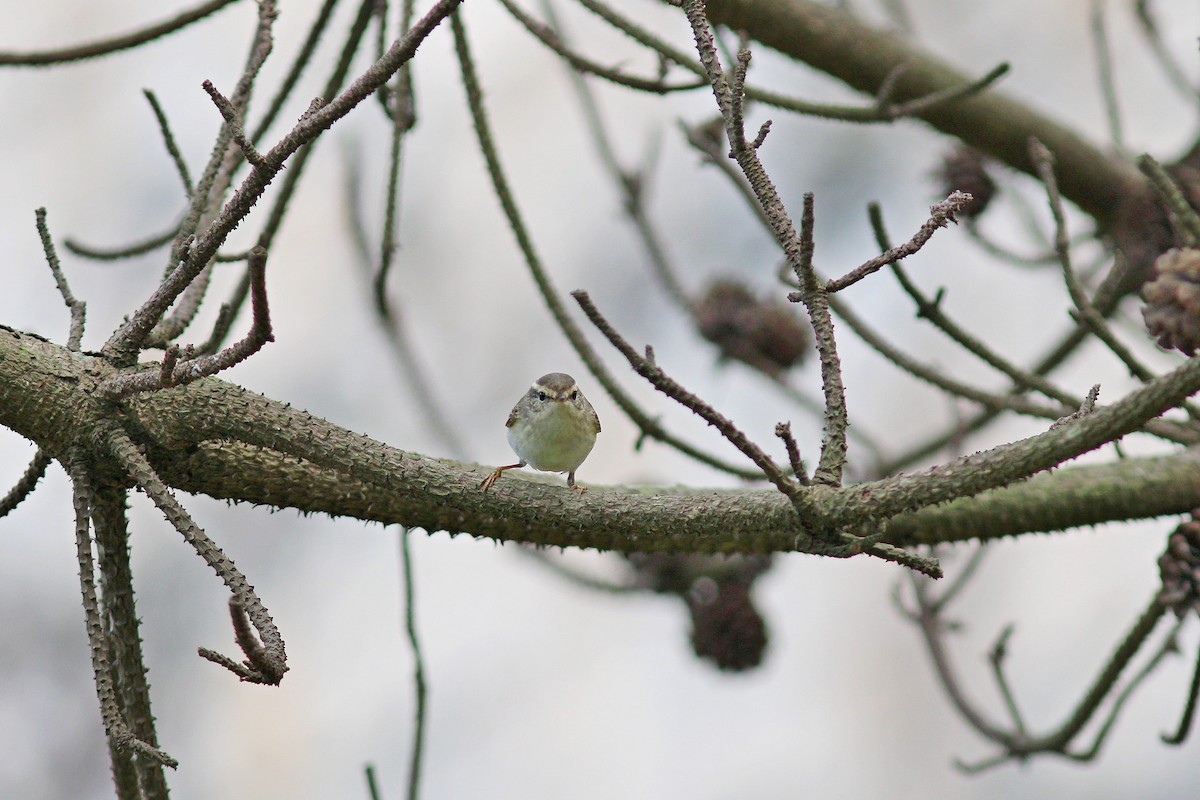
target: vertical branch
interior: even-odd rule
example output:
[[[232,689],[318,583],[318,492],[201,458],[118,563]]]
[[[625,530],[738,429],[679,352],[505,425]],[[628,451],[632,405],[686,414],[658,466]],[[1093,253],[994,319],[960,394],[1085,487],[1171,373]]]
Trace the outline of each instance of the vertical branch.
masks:
[[[109,337],[101,352],[117,365],[132,365],[147,341],[164,344],[179,335],[190,324],[207,288],[208,258],[201,263],[193,262],[194,255],[190,251],[196,232],[203,223],[218,216],[221,200],[240,161],[240,152],[232,144],[234,127],[227,123],[222,126],[208,164],[192,195],[192,201],[177,234],[164,275],[164,279],[180,271],[180,280],[167,291],[162,287],[135,313]],[[229,102],[244,115],[254,82],[272,47],[271,29],[277,12],[273,0],[260,0],[258,22],[245,68]],[[185,292],[189,291],[170,320],[163,318],[169,306]]]
[[[133,766],[132,756],[145,757],[174,768],[178,763],[166,753],[139,739],[131,733],[121,714],[118,696],[113,683],[114,664],[97,594],[91,536],[91,522],[96,495],[91,483],[89,468],[81,450],[77,448],[70,455],[67,466],[72,481],[77,555],[83,606],[94,677],[103,722],[113,757],[114,777],[121,800],[142,800],[137,773]]]
[[[1091,11],[1092,31],[1096,52],[1099,80],[1108,123],[1111,142],[1118,151],[1124,151],[1124,139],[1120,114],[1117,99],[1111,52],[1104,7],[1105,0],[1091,0]]]
[[[115,485],[97,485],[93,487],[92,520],[96,538],[101,584],[101,604],[111,660],[111,671],[115,694],[124,720],[133,736],[152,747],[158,746],[146,668],[144,661],[130,568],[125,490]],[[161,762],[137,756],[134,762],[144,798],[167,798],[168,790]]]
[[[1061,266],[1068,292],[1078,312],[1078,317],[1128,368],[1133,375],[1144,382],[1154,379],[1154,372],[1139,361],[1129,348],[1118,340],[1105,320],[1104,316],[1089,297],[1072,264],[1065,214],[1054,168],[1054,155],[1038,139],[1030,139],[1030,157],[1037,175],[1046,187],[1047,197],[1055,227],[1054,248]]]
[[[46,222],[46,210],[43,206],[35,211],[36,224],[46,260],[61,295],[70,312],[71,321],[67,345],[68,349],[76,351],[80,349],[86,321],[86,302],[76,299],[68,284],[57,255],[55,247]]]
[[[405,599],[405,630],[414,658],[415,723],[414,738],[410,756],[407,796],[408,800],[418,800],[425,735],[427,686],[425,674],[424,658],[416,626],[415,613],[415,595],[412,559],[410,549],[410,530],[403,527],[399,537],[402,561]]]
[[[815,484],[840,485],[846,458],[846,434],[848,422],[839,360],[826,291],[813,268],[813,202],[811,194],[806,195],[799,236],[779,195],[757,155],[767,130],[765,124],[756,139],[747,143],[741,111],[742,100],[736,96],[720,64],[711,30],[707,24],[704,0],[684,0],[684,5],[702,63],[707,73],[724,120],[732,155],[746,176],[778,242],[799,282],[802,291],[791,294],[788,299],[804,303],[813,327],[820,361],[825,408],[825,428],[819,460],[812,479]],[[744,89],[744,76],[750,60],[750,51],[743,48],[738,55],[739,64],[735,76],[737,89]]]

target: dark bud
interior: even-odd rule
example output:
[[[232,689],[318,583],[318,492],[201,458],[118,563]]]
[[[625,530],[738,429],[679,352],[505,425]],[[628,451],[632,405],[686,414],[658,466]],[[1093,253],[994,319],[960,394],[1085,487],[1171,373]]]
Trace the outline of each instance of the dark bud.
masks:
[[[809,348],[810,332],[786,303],[773,299],[759,300],[742,284],[727,280],[718,280],[711,284],[703,298],[696,303],[694,311],[701,336],[719,347],[722,358],[740,361],[771,376],[775,376],[802,362]]]
[[[969,219],[977,217],[983,213],[996,193],[996,184],[988,172],[983,155],[973,148],[961,146],[951,151],[945,158],[938,173],[942,196],[947,196],[956,191],[968,193],[974,198],[958,212]]]
[[[1169,249],[1154,261],[1154,277],[1142,287],[1141,295],[1145,303],[1142,313],[1148,330],[1162,348],[1178,350],[1190,357],[1200,345],[1200,248]]]

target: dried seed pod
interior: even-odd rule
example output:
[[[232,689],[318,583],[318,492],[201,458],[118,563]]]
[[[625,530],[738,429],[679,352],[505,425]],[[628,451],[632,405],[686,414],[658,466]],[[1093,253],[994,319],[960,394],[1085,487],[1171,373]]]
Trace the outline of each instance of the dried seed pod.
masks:
[[[718,280],[711,284],[701,300],[695,304],[694,311],[701,336],[719,347],[723,358],[738,360],[769,375],[775,376],[801,362],[808,350],[810,334],[788,305],[776,299],[758,299],[742,284],[728,280]]]
[[[761,663],[767,644],[766,624],[750,597],[753,582],[770,567],[772,560],[770,555],[730,555],[631,553],[626,556],[636,575],[636,585],[658,593],[678,595],[686,602],[692,617],[691,640],[695,654],[711,661],[721,670],[740,671],[752,668]]]
[[[1149,332],[1162,348],[1179,350],[1190,357],[1200,345],[1200,249],[1194,248],[1169,249],[1154,261],[1154,278],[1142,287],[1141,296],[1145,303],[1142,313]]]
[[[692,615],[693,627],[691,638],[694,651],[699,657],[711,660],[722,670],[741,671],[756,667],[761,663],[768,640],[765,622],[750,598],[751,584],[742,581],[718,582],[709,578],[698,580],[688,596],[688,604]]]
[[[985,159],[979,151],[966,146],[960,146],[951,151],[944,159],[938,174],[943,196],[947,196],[956,190],[972,194],[972,201],[962,208],[959,213],[969,218],[974,218],[983,213],[996,193],[996,183],[987,171]]]
[[[1180,618],[1193,609],[1200,611],[1200,509],[1192,511],[1192,519],[1180,524],[1168,539],[1167,549],[1159,559],[1162,588],[1158,596],[1159,602],[1171,609]]]

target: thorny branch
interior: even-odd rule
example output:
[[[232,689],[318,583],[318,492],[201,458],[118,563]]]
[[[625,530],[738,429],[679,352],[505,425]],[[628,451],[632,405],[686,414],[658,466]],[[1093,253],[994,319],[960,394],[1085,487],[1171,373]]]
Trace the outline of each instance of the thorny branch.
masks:
[[[784,205],[757,154],[760,138],[747,143],[742,114],[745,75],[750,61],[750,50],[740,49],[732,89],[728,77],[721,67],[714,40],[706,19],[703,0],[685,0],[684,5],[697,47],[723,118],[733,157],[747,178],[776,238],[799,282],[801,290],[788,298],[805,304],[816,337],[825,403],[825,429],[818,463],[812,478],[816,485],[840,486],[846,457],[846,431],[848,424],[839,358],[826,293],[813,268],[813,204],[811,195],[806,195],[799,235],[795,229]]]

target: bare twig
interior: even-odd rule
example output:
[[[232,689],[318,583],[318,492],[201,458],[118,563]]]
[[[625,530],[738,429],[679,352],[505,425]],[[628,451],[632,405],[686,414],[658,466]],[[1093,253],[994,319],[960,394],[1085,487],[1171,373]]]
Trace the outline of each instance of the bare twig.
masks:
[[[413,676],[415,700],[413,744],[410,754],[407,794],[408,800],[418,800],[426,727],[427,682],[423,652],[416,625],[413,566],[409,538],[410,532],[408,528],[402,528],[399,533],[399,539],[403,572],[405,632],[414,658]]]
[[[218,652],[202,647],[198,648],[198,653],[202,658],[224,667],[232,672],[245,682],[273,685],[279,684],[287,667],[280,664],[266,641],[261,640],[254,629],[244,601],[235,595],[229,602],[229,608],[236,641],[245,658],[241,663]]]
[[[1009,69],[1008,64],[1001,64],[979,78],[900,104],[881,103],[878,98],[865,107],[857,107],[807,102],[776,92],[750,87],[746,91],[747,99],[798,113],[830,119],[861,123],[891,122],[904,116],[925,112],[951,104],[984,91],[998,81]],[[706,77],[705,67],[689,54],[670,45],[628,18],[622,16],[600,0],[578,0],[583,6],[641,44],[657,52],[664,60],[678,65],[702,77]]]
[[[266,251],[257,247],[251,251],[248,267],[253,315],[253,323],[250,330],[242,340],[216,354],[187,357],[178,362],[179,348],[168,348],[162,367],[158,370],[146,370],[118,375],[104,381],[99,388],[100,392],[114,399],[145,391],[154,391],[171,386],[183,385],[229,368],[247,359],[273,339],[265,282]]]
[[[745,175],[770,224],[771,229],[802,289],[788,298],[805,304],[812,324],[821,365],[822,386],[825,402],[824,434],[818,463],[812,479],[817,484],[840,486],[846,458],[846,432],[848,421],[840,366],[827,295],[813,267],[813,200],[811,194],[805,194],[800,233],[796,231],[783,203],[759,158],[756,148],[747,142],[741,112],[742,96],[734,91],[720,64],[706,16],[703,0],[685,0],[684,5],[700,57],[710,81],[719,108],[722,114],[733,157]],[[744,48],[738,54],[739,66],[734,76],[734,86],[744,86],[745,71],[750,61],[750,51]]]
[[[232,146],[236,127],[227,121],[221,127],[207,165],[198,182],[173,243],[162,282],[167,283],[183,269],[192,268],[166,299],[161,283],[155,295],[161,298],[161,306],[148,301],[111,334],[102,351],[117,366],[128,366],[135,362],[138,353],[146,346],[165,347],[185,331],[195,318],[206,295],[211,278],[211,264],[230,229],[212,249],[201,256],[194,248],[198,229],[213,220],[241,162],[240,150]],[[245,113],[256,79],[273,46],[272,29],[277,13],[275,0],[258,0],[256,26],[245,65],[229,102],[240,113]],[[256,167],[254,172],[276,174],[270,170]],[[173,303],[175,307],[168,317],[167,312]]]
[[[1065,214],[1054,171],[1054,156],[1039,140],[1030,139],[1030,157],[1034,164],[1036,173],[1046,187],[1048,200],[1055,225],[1054,245],[1062,268],[1066,285],[1080,317],[1097,337],[1127,366],[1131,373],[1144,383],[1154,377],[1154,372],[1140,362],[1128,347],[1118,340],[1103,315],[1088,296],[1072,264]]]
[[[240,605],[235,609],[231,604],[231,614],[246,613],[261,641],[262,651],[255,650],[253,672],[249,677],[239,672],[243,680],[277,684],[288,670],[284,643],[269,613],[243,574],[234,564],[194,521],[126,433],[114,422],[101,423],[102,435],[111,455],[116,458],[132,480],[146,493],[167,519],[224,582]],[[228,666],[226,658],[222,663]]]
[[[1080,405],[1079,409],[1072,414],[1063,417],[1057,420],[1052,424],[1051,429],[1070,424],[1094,412],[1099,395],[1100,389],[1100,384],[1095,384],[1089,391],[1087,395]]]
[[[552,28],[541,23],[523,11],[511,0],[500,0],[509,13],[528,31],[545,45],[564,59],[577,71],[594,75],[613,83],[637,90],[657,94],[665,94],[678,91],[687,91],[702,87],[707,83],[703,78],[683,83],[673,84],[667,83],[662,76],[650,79],[629,75],[617,68],[606,67],[579,54],[566,45]]]
[[[1015,625],[1009,624],[1004,627],[998,636],[989,655],[989,659],[992,665],[993,677],[1000,692],[1012,722],[1014,735],[1020,737],[1026,736],[1026,727],[1023,718],[1004,669],[1004,663],[1007,653],[1007,644],[1015,629]]]
[[[172,18],[130,33],[85,44],[60,49],[34,52],[0,52],[0,66],[49,66],[98,57],[133,48],[175,32],[218,11],[236,0],[211,0],[194,8],[183,12]]]
[[[1185,707],[1175,732],[1171,734],[1162,734],[1161,738],[1164,743],[1175,745],[1182,744],[1189,735],[1197,705],[1197,699],[1200,692],[1200,649],[1198,649],[1191,682],[1189,688]]]
[[[1143,154],[1137,158],[1137,166],[1150,182],[1157,196],[1170,212],[1175,229],[1182,245],[1191,247],[1200,246],[1200,215],[1192,207],[1175,181],[1165,169],[1151,155]]]
[[[380,323],[389,346],[402,373],[403,381],[417,403],[431,430],[449,454],[461,458],[467,457],[469,453],[455,427],[448,418],[434,386],[432,378],[415,347],[408,330],[406,312],[386,293],[386,287],[381,285],[383,269],[374,265],[371,252],[372,248],[365,226],[359,201],[361,178],[359,164],[351,154],[347,159],[348,178],[346,182],[347,199],[345,205],[358,258],[371,288],[376,320]],[[380,256],[388,255],[385,263],[392,264],[393,247],[384,245],[381,237]],[[389,182],[388,195],[392,196],[399,189]]]
[[[305,69],[309,64],[323,34],[327,28],[339,0],[324,0],[321,8],[314,18],[304,42],[296,53],[290,68],[253,131],[252,137],[255,141],[262,139],[279,114]]]
[[[233,140],[242,152],[248,163],[255,167],[265,169],[273,169],[275,165],[268,164],[261,153],[257,150],[249,140],[243,127],[238,111],[226,97],[217,90],[210,80],[206,80],[201,84],[220,112],[226,124],[230,128]]]
[[[776,425],[775,433],[784,443],[792,471],[798,481],[802,485],[809,485],[809,479],[795,439],[791,431],[790,423],[781,422]]]
[[[161,233],[152,235],[140,241],[114,248],[105,248],[88,245],[71,238],[64,239],[64,246],[73,253],[82,257],[100,261],[115,261],[145,254],[170,243],[175,237],[180,227],[176,224]]]
[[[586,292],[577,290],[571,293],[589,319],[604,336],[620,351],[636,372],[648,381],[656,389],[687,408],[713,426],[732,444],[756,465],[765,477],[773,483],[779,491],[796,500],[801,494],[798,483],[790,478],[769,456],[734,425],[732,421],[720,414],[709,404],[674,381],[654,362],[652,350],[647,346],[646,356],[640,355],[611,325],[600,313]]]
[[[53,459],[44,450],[38,449],[23,474],[4,497],[0,501],[0,517],[4,517],[18,506],[36,487]]]
[[[188,167],[175,139],[164,110],[160,104],[155,93],[149,89],[144,89],[143,93],[149,103],[157,121],[164,143],[183,185],[185,196],[190,196],[194,188],[191,179]]]
[[[75,351],[80,349],[86,321],[86,303],[74,297],[60,264],[53,241],[46,223],[46,208],[40,208],[35,211],[36,224],[46,260],[60,294],[69,310],[71,321],[67,344],[68,349]]]
[[[1137,0],[1135,8],[1140,27],[1152,51],[1158,60],[1161,68],[1171,84],[1175,86],[1185,97],[1194,102],[1200,99],[1200,92],[1174,57],[1166,48],[1151,9],[1151,0]]]
[[[1111,142],[1118,151],[1124,151],[1124,139],[1113,71],[1112,56],[1104,9],[1105,5],[1104,0],[1091,0],[1091,17],[1093,41],[1096,51],[1098,76],[1105,108]]]
[[[255,243],[269,250],[282,224],[298,185],[313,152],[315,141],[299,147],[290,161],[283,179],[277,187],[275,199]],[[337,62],[323,86],[322,97],[331,97],[342,91],[355,56],[364,41],[376,4],[376,0],[361,0],[358,11],[343,41]],[[301,117],[301,124],[311,117],[307,116]]]
[[[105,729],[111,745],[118,750],[129,750],[172,768],[178,767],[178,762],[163,751],[134,736],[122,716],[116,691],[113,683],[110,644],[107,636],[95,585],[95,564],[92,551],[91,530],[91,518],[94,495],[86,462],[80,450],[76,449],[71,455],[67,467],[72,479],[77,556],[80,569],[80,581],[87,632],[95,682]]]
[[[1018,367],[992,350],[986,343],[969,333],[942,311],[942,294],[940,290],[932,299],[925,295],[908,276],[900,264],[894,262],[891,266],[894,275],[903,289],[914,301],[918,316],[927,320],[961,346],[995,369],[1010,377],[1018,388],[1031,388],[1067,406],[1079,406],[1079,398],[1057,388],[1045,378]],[[886,251],[892,250],[883,224],[882,213],[878,204],[872,203],[868,209],[870,221],[880,248]]]
[[[830,293],[838,292],[872,274],[883,267],[897,262],[919,251],[936,231],[952,222],[956,222],[955,215],[973,199],[971,195],[957,190],[945,199],[930,208],[930,217],[909,241],[865,262],[841,278],[826,281],[826,291]]]
[[[962,718],[981,735],[1001,748],[1001,754],[974,764],[956,763],[966,772],[977,772],[1014,759],[1021,760],[1037,754],[1054,754],[1077,760],[1085,760],[1094,756],[1125,701],[1148,674],[1158,665],[1166,651],[1163,647],[1117,692],[1117,686],[1122,674],[1145,643],[1166,609],[1153,600],[1121,642],[1069,716],[1055,729],[1042,735],[1031,735],[1026,729],[1001,667],[1011,627],[1002,633],[991,653],[993,670],[1013,722],[1011,729],[992,721],[965,693],[957,673],[950,664],[945,638],[949,626],[942,616],[946,606],[945,599],[934,597],[928,584],[913,578],[918,610],[910,615],[918,623],[944,691]],[[1092,745],[1087,750],[1074,750],[1073,746],[1082,729],[1095,717],[1108,697],[1113,698],[1105,721]]]

